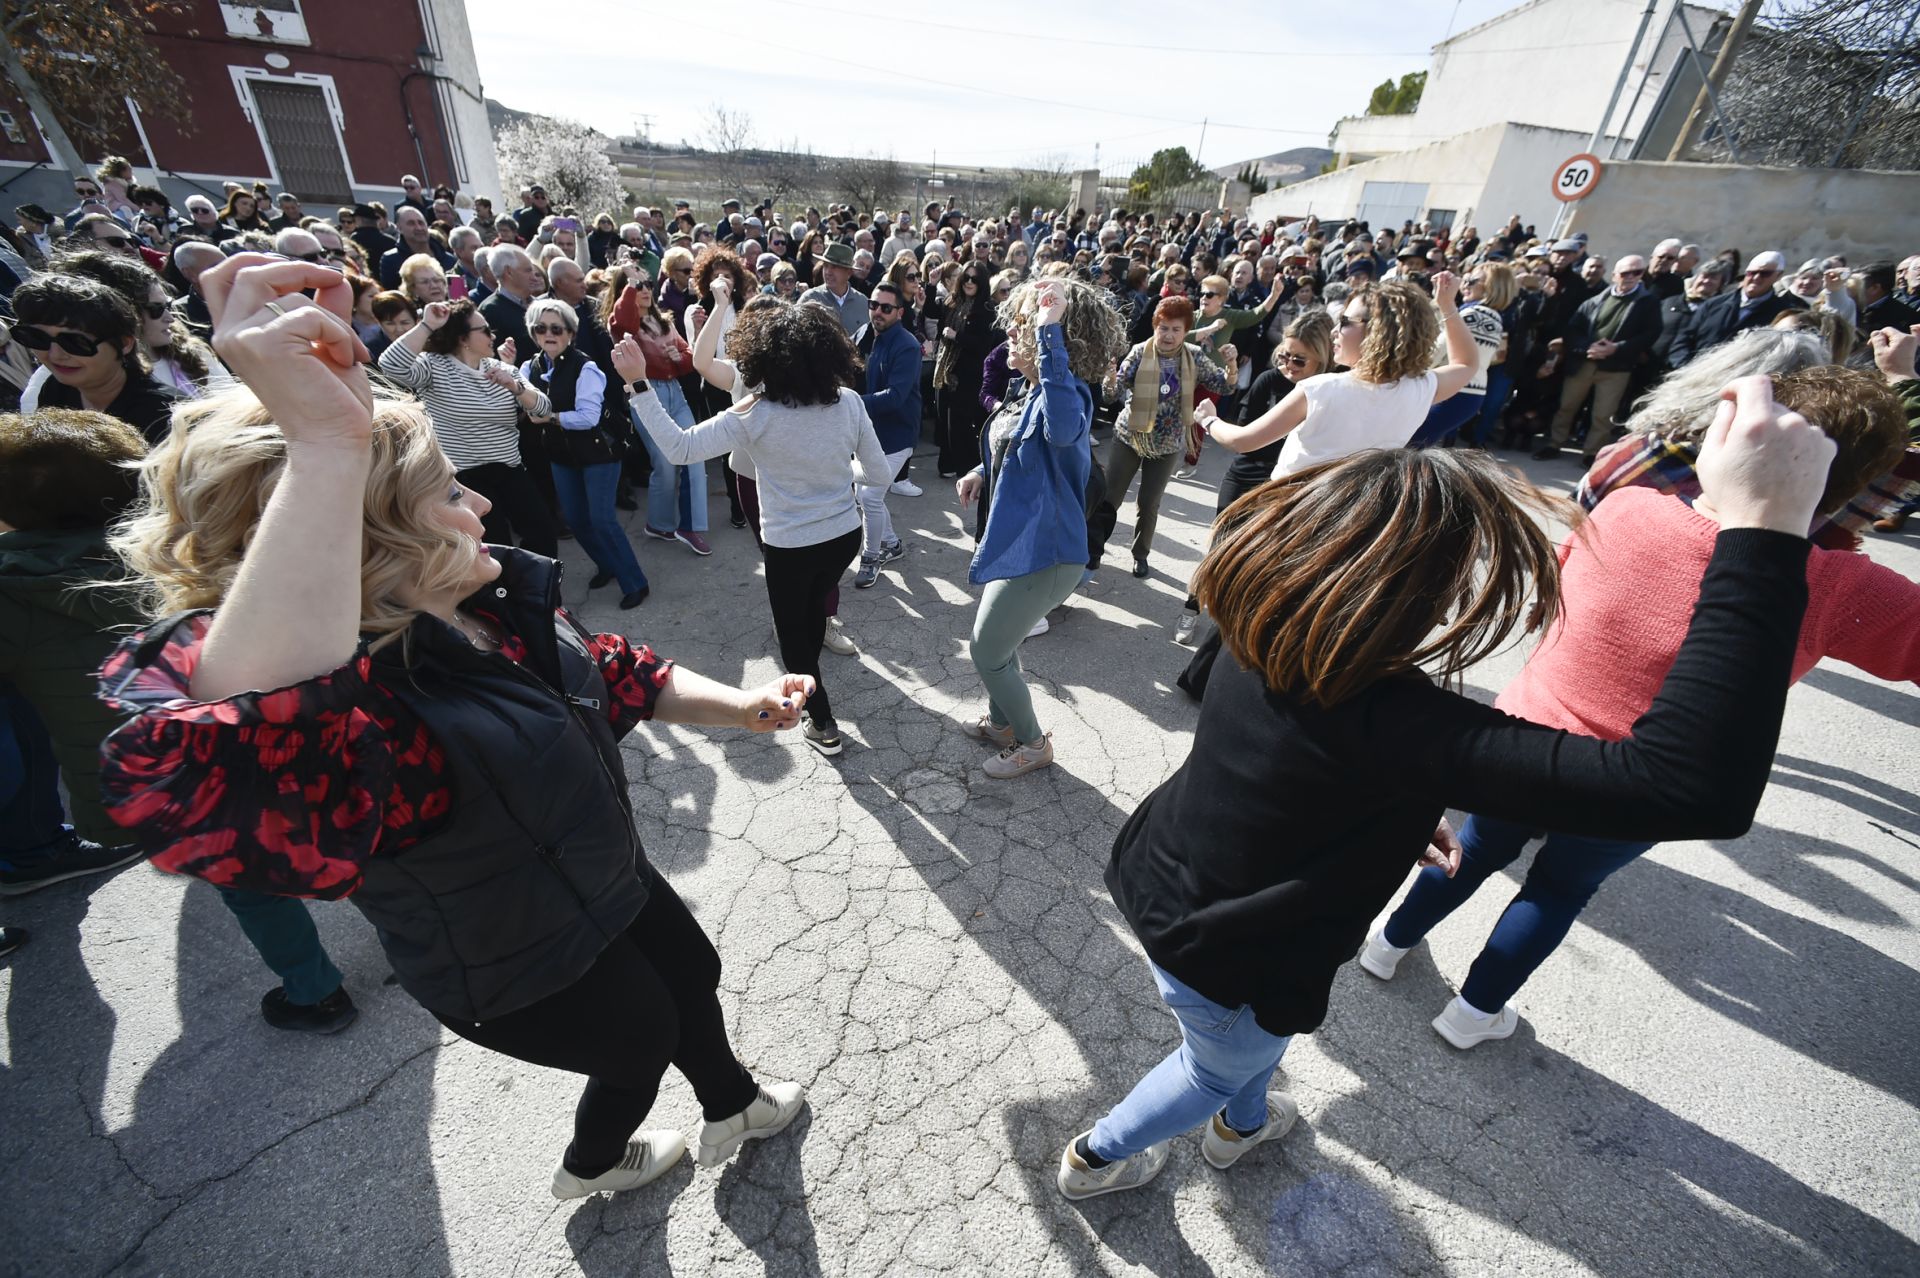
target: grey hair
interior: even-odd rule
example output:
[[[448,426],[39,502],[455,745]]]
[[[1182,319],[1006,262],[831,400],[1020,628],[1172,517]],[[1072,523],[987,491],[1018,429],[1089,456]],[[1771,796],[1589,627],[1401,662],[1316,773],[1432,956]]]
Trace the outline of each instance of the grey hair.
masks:
[[[479,244],[482,240],[480,233],[470,226],[463,225],[454,228],[448,235],[448,247],[456,250],[470,238]]]
[[[574,308],[567,303],[550,297],[543,297],[530,303],[525,316],[529,329],[549,313],[556,315],[569,332],[577,334],[579,330],[579,317]]]
[[[317,239],[308,228],[289,227],[281,230],[274,235],[273,240],[274,251],[286,255],[291,256],[288,250],[298,237],[304,237],[313,241],[316,248],[320,245]]]
[[[506,270],[518,265],[532,265],[532,259],[521,247],[514,245],[497,245],[486,255],[489,267],[497,279]]]
[[[1756,374],[1774,376],[1832,363],[1830,349],[1817,332],[1757,327],[1707,351],[1671,373],[1638,404],[1625,426],[1630,433],[1655,434],[1674,440],[1698,440],[1712,424],[1724,389],[1738,378]]]

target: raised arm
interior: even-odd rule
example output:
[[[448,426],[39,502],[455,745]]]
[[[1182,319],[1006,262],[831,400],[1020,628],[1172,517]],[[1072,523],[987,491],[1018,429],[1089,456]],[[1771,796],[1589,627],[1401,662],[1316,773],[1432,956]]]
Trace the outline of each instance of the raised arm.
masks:
[[[379,357],[378,365],[382,371],[418,394],[423,394],[432,387],[432,364],[420,358],[429,334],[447,323],[449,309],[446,303],[429,303],[424,311],[421,321],[388,346]]]
[[[1044,282],[1036,289],[1033,319],[1037,352],[1036,368],[1043,411],[1042,425],[1044,438],[1051,447],[1062,448],[1081,446],[1089,435],[1094,399],[1083,381],[1073,373],[1062,324],[1068,306],[1064,293],[1056,283]]]
[[[1459,280],[1452,272],[1442,271],[1433,276],[1435,299],[1441,312],[1449,362],[1435,371],[1436,381],[1433,402],[1438,403],[1451,397],[1469,385],[1478,370],[1480,355],[1471,333],[1459,311],[1457,303]]]
[[[708,382],[720,390],[731,391],[736,375],[732,366],[717,359],[719,336],[723,329],[729,326],[728,319],[732,310],[729,284],[723,276],[717,276],[714,282],[718,312],[712,322],[701,325],[691,345],[692,367]]]
[[[287,440],[285,469],[267,501],[234,583],[216,613],[189,687],[194,700],[218,700],[241,692],[290,686],[345,665],[358,647],[361,611],[361,535],[370,462],[373,401],[365,368],[366,350],[350,326],[352,291],[342,276],[324,267],[244,252],[225,261],[202,276],[202,289],[215,322],[215,347],[223,362],[251,388]]]

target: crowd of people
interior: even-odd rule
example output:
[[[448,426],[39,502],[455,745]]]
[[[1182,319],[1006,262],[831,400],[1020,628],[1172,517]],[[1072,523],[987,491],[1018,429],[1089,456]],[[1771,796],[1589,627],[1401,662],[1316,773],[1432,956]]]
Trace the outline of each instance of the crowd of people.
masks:
[[[686,1152],[679,1132],[641,1129],[669,1064],[690,1080],[707,1121],[694,1142],[705,1166],[787,1126],[805,1100],[797,1083],[756,1081],[727,1043],[715,947],[642,851],[618,742],[644,719],[798,734],[825,757],[845,750],[822,654],[859,652],[838,614],[842,583],[871,590],[908,550],[894,514],[930,469],[974,515],[972,654],[985,707],[956,728],[988,748],[984,776],[1009,781],[1056,762],[1018,652],[1100,568],[1131,490],[1130,572],[1149,578],[1163,495],[1213,443],[1231,452],[1209,548],[1170,627],[1200,712],[1190,756],[1121,830],[1105,879],[1181,1029],[1181,1046],[1060,1156],[1060,1191],[1077,1199],[1144,1185],[1191,1128],[1218,1169],[1287,1131],[1298,1107],[1269,1081],[1291,1037],[1320,1025],[1341,963],[1390,980],[1405,953],[1536,836],[1548,840],[1436,1030],[1461,1049],[1513,1033],[1513,997],[1603,882],[1660,840],[1742,832],[1763,790],[1790,682],[1827,655],[1896,681],[1920,679],[1920,587],[1857,552],[1863,534],[1897,531],[1920,498],[1920,258],[1853,265],[1667,242],[1604,259],[1583,233],[1548,241],[1515,218],[1498,231],[1143,212],[807,209],[783,221],[773,205],[575,210],[531,185],[509,211],[404,177],[402,200],[313,213],[258,186],[172,201],[110,157],[63,216],[23,204],[0,261],[0,896],[141,860],[209,881],[279,983],[261,1002],[274,1027],[332,1034],[358,1013],[300,898],[349,898],[376,927],[400,985],[457,1036],[588,1079],[551,1189],[562,1199],[646,1184]],[[560,603],[562,543],[571,539],[627,611],[653,596],[635,539],[706,557],[714,482],[759,555],[782,675],[754,690],[716,684],[623,635],[588,631]],[[1444,685],[1518,631],[1542,636],[1518,679],[1488,708]],[[1584,521],[1491,456],[1501,446],[1546,461],[1576,450]],[[1371,928],[1417,862],[1426,866],[1382,925]]]

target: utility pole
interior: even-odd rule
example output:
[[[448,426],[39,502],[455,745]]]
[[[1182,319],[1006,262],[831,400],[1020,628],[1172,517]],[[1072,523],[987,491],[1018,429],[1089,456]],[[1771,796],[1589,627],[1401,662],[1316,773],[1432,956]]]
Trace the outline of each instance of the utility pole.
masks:
[[[1587,148],[1588,153],[1597,154],[1599,145],[1627,82],[1636,56],[1659,0],[1648,0],[1605,108],[1595,127]],[[1562,203],[1556,211],[1551,233],[1555,238],[1571,213],[1571,203]]]
[[[1208,121],[1207,117],[1203,119],[1198,148],[1196,150],[1194,158],[1197,165],[1200,161],[1201,154],[1204,150],[1204,142]]]
[[[1696,97],[1666,159],[1671,162],[1680,160],[1690,144],[1705,112],[1730,71],[1735,56],[1761,6],[1761,0],[1745,0],[1719,51],[1703,85]]]

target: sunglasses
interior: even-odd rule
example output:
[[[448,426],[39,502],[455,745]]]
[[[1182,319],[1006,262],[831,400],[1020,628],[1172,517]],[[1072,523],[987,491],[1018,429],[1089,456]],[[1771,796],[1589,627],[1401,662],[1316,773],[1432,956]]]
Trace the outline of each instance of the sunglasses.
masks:
[[[84,358],[95,356],[102,344],[101,340],[84,333],[69,330],[51,334],[40,328],[28,325],[14,328],[12,337],[29,350],[46,351],[57,345],[70,354]]]
[[[322,261],[329,255],[324,251],[316,251],[309,253],[289,255],[295,260],[310,263],[317,263]]]
[[[1363,315],[1357,317],[1349,313],[1343,313],[1340,323],[1341,327],[1365,327],[1367,323],[1367,317]]]
[[[165,302],[147,302],[139,305],[138,309],[147,319],[154,320],[161,319],[169,313],[171,307]]]
[[[466,331],[466,335],[470,337],[477,334],[482,334],[491,335],[492,331],[489,325],[483,323],[478,325],[469,327]]]
[[[1303,356],[1292,354],[1286,354],[1281,357],[1281,362],[1289,366],[1296,367],[1305,367],[1309,362],[1308,358]]]
[[[1223,295],[1217,291],[1202,290],[1200,296],[1204,299],[1217,298]]]
[[[132,244],[132,240],[126,236],[98,236],[94,238],[96,243],[109,245],[117,249],[124,250]]]
[[[883,314],[893,313],[901,308],[896,305],[878,302],[873,302],[870,309]]]
[[[569,331],[564,325],[540,323],[530,326],[529,330],[532,335],[537,336],[551,335],[556,336],[566,335]]]
[[[1621,270],[1617,272],[1622,278],[1635,278],[1645,275],[1645,269],[1631,269],[1629,270]]]

